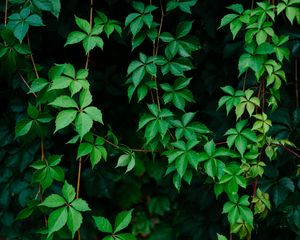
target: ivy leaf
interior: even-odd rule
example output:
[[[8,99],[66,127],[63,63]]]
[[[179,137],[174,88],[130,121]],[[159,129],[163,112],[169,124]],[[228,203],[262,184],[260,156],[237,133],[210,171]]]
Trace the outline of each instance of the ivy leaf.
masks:
[[[51,208],[54,208],[59,207],[65,205],[66,205],[66,203],[65,199],[60,196],[56,194],[53,194],[49,196],[39,205],[44,206]]]
[[[263,66],[263,64],[265,61],[265,56],[261,55],[251,55],[247,53],[246,53],[242,55],[241,56],[239,59],[238,70],[239,68],[239,76],[240,76],[245,72],[246,72],[248,68],[252,69],[255,73],[258,73]]]
[[[55,232],[59,230],[65,225],[67,221],[68,215],[67,207],[62,207],[55,210],[49,215],[48,222],[48,226],[49,230],[48,237]]]
[[[89,90],[85,90],[81,92],[80,95],[79,100],[81,109],[83,109],[89,105],[91,104],[92,100],[92,96]]]
[[[46,11],[51,12],[57,19],[58,17],[61,9],[61,5],[60,0],[33,0],[34,5],[38,7],[40,9],[44,11]]]
[[[172,1],[168,1],[166,11],[168,12],[173,10],[177,8],[178,8],[183,12],[190,14],[191,14],[191,7],[193,7],[197,2],[197,0],[189,0],[180,2],[175,0],[170,0]]]
[[[255,109],[255,108],[260,106],[260,102],[259,98],[255,97],[252,97],[252,96],[254,92],[253,90],[247,89],[245,92],[245,96],[240,97],[240,102],[236,107],[236,113],[237,119],[241,117],[245,111],[246,109],[248,113],[250,117],[251,117]]]
[[[69,184],[67,184],[69,183],[65,181],[64,185],[63,186],[62,191],[64,198],[68,201],[66,202],[71,203],[75,198],[75,190],[73,186]]]
[[[30,9],[31,8],[27,7],[21,10],[20,13],[14,13],[8,17],[8,22],[7,26],[14,34],[17,39],[21,42],[22,42],[29,29],[29,26],[44,26],[44,25],[40,16],[36,14],[34,14],[30,15]]]
[[[130,171],[134,168],[135,164],[135,154],[133,151],[132,153],[124,154],[119,157],[118,162],[116,167],[122,167],[127,166],[126,173]]]
[[[77,115],[77,110],[67,109],[69,110],[64,110],[60,112],[59,113],[56,118],[55,123],[56,129],[55,127],[55,132],[70,125],[75,119]]]
[[[88,116],[94,121],[96,121],[102,124],[103,124],[102,116],[102,112],[97,108],[92,106],[88,107],[87,106],[84,110],[85,114],[86,112]]]
[[[78,27],[86,33],[89,34],[91,30],[89,22],[87,20],[80,18],[76,16],[75,17],[75,21]]]
[[[80,136],[82,139],[85,135],[85,134],[89,132],[92,127],[93,123],[93,121],[89,115],[83,112],[80,112],[76,118],[75,123],[75,128],[77,132]]]
[[[112,226],[108,220],[108,219],[105,218],[100,216],[96,217],[97,216],[93,216],[94,221],[98,230],[105,233],[112,233],[113,231]]]
[[[230,95],[224,96],[219,100],[218,105],[218,109],[224,105],[225,103],[226,108],[226,110],[227,116],[232,109],[232,108],[237,106],[240,102],[240,99],[243,95],[244,97],[244,92],[240,90],[235,91],[231,86],[227,86],[220,88],[226,93]]]
[[[74,100],[70,97],[65,95],[60,95],[62,96],[57,97],[55,100],[48,104],[50,105],[58,107],[67,108],[78,108],[76,101]]]
[[[82,198],[77,198],[79,199],[74,199],[76,200],[72,201],[71,206],[75,209],[80,212],[89,211],[91,210],[88,205],[86,201],[81,199]]]
[[[70,33],[69,34],[67,38],[67,40],[64,46],[65,46],[78,43],[84,40],[87,36],[85,33],[78,31],[74,31]]]
[[[80,227],[82,223],[82,217],[81,213],[74,209],[75,208],[70,207],[68,208],[67,225],[70,230],[72,234],[72,238],[74,238],[76,232]]]
[[[17,122],[15,129],[15,136],[18,137],[26,135],[30,130],[33,124],[33,121],[32,120],[28,120],[24,119],[25,120],[21,120]]]
[[[131,211],[124,211],[120,213],[116,216],[114,228],[114,232],[112,233],[116,233],[122,230],[128,226],[130,224],[132,216],[132,211],[134,210],[129,210]]]
[[[136,238],[133,234],[129,233],[123,233],[116,235],[116,238],[119,240],[136,240]]]

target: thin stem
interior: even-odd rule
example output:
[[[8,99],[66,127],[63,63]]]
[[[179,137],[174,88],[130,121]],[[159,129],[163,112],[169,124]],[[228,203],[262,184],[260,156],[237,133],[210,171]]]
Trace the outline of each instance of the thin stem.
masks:
[[[161,152],[164,150],[154,150],[140,149],[136,149],[132,148],[134,149],[130,149],[131,151],[136,152],[142,152],[146,153],[151,152]],[[104,138],[103,139],[104,141],[110,145],[117,149],[120,149],[121,147]]]
[[[262,81],[259,85],[259,90],[258,91],[257,98],[260,98],[261,94],[262,86]],[[257,115],[258,113],[258,106],[256,106],[256,111],[255,111]]]
[[[277,146],[282,148],[294,155],[296,157],[300,159],[300,154],[299,154],[292,149],[286,146],[279,144],[274,144],[272,145]]]
[[[36,64],[32,53],[30,55],[31,60],[34,70],[36,77],[37,78],[39,78],[39,74],[37,70]],[[29,49],[31,50],[31,47],[29,35],[27,35],[27,40]]]
[[[76,197],[77,200],[79,198],[80,188],[81,173],[82,165],[82,158],[79,158],[78,170],[77,181]]]
[[[262,82],[262,113],[264,113],[265,105],[265,79],[263,79]]]
[[[79,198],[80,190],[81,175],[82,167],[82,158],[79,158],[78,168],[77,179],[76,197],[77,199]],[[93,0],[90,0],[90,14],[89,18],[90,30],[92,30],[93,18]],[[85,65],[85,69],[88,69],[90,54],[90,52],[88,52],[86,59]],[[77,236],[78,240],[82,239],[81,238],[80,227],[77,232]]]
[[[224,145],[228,143],[224,141],[225,142],[219,142],[215,144],[216,146],[220,145]]]
[[[90,30],[92,30],[93,20],[93,0],[90,0],[90,16],[89,18]],[[89,60],[90,56],[90,52],[88,52],[85,65],[85,69],[88,69]]]
[[[41,138],[41,160],[44,161],[45,159],[45,151],[44,140],[45,139]]]
[[[164,18],[164,12],[162,3],[160,0],[161,17],[159,28],[156,44],[156,47],[154,43],[153,45],[153,50],[154,56],[156,56],[158,55],[158,51],[159,47],[160,37],[162,29]],[[158,88],[156,90],[156,99],[159,111],[161,109],[160,104]],[[155,75],[154,78],[156,86],[158,86],[158,83],[157,78]]]
[[[253,198],[256,197],[257,192],[258,178],[257,176],[255,179],[255,182],[253,184]],[[261,149],[260,152],[259,157],[259,161],[261,161],[263,149]],[[253,212],[254,203],[253,205],[253,201],[250,206],[250,208]]]
[[[29,48],[31,52],[30,57],[34,71],[35,75],[37,79],[39,78],[39,74],[37,70],[36,64],[34,59],[31,47],[29,35],[27,35],[27,39],[28,47]],[[41,160],[44,161],[45,161],[45,147],[44,140],[41,136]],[[19,73],[19,75],[24,83],[28,88],[29,90],[31,89],[29,85],[23,76]],[[43,202],[43,198],[41,188],[41,184],[39,184],[39,191],[40,201]],[[44,216],[44,220],[46,228],[48,225],[48,220],[45,214]],[[39,112],[43,111],[42,110],[42,108],[40,104],[39,106]],[[32,93],[35,97],[36,99],[37,95],[34,93]]]
[[[251,3],[251,11],[254,7],[254,0],[252,0]]]
[[[246,83],[248,72],[248,70],[247,70],[244,77],[243,82],[243,90],[244,92],[246,87]]]
[[[30,86],[29,85],[23,76],[18,72],[19,75],[21,79],[28,89],[31,90]],[[38,96],[34,93],[31,93],[35,96],[33,97],[37,97]]]
[[[295,87],[296,103],[296,107],[299,108],[299,99],[298,84],[298,59],[296,56],[295,61]]]
[[[6,0],[5,5],[5,11],[4,24],[6,27],[7,23],[8,9],[8,0]]]

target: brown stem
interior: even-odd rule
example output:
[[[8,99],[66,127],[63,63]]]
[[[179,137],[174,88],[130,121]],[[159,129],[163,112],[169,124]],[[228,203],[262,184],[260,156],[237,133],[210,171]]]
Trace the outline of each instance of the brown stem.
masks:
[[[81,173],[82,163],[82,158],[79,158],[78,170],[77,181],[76,197],[77,199],[79,198],[80,188]]]
[[[93,20],[93,0],[90,0],[90,14],[89,18],[90,30],[92,30]],[[90,51],[89,53],[88,51],[85,65],[85,69],[88,69],[89,60],[90,56]]]
[[[34,71],[35,75],[37,79],[39,78],[39,74],[37,70],[36,64],[34,59],[31,47],[29,35],[27,35],[28,48],[29,48],[31,52],[30,57]],[[45,139],[41,138],[41,160],[44,161],[45,161],[45,147],[44,140]],[[29,85],[26,81],[24,77],[19,73],[19,75],[24,83],[28,88],[29,90],[31,89]],[[39,191],[40,201],[43,202],[43,197],[41,191],[41,184],[39,184]],[[45,214],[44,216],[44,220],[46,228],[48,225],[48,220]],[[39,107],[39,110],[41,113],[42,109],[41,104]],[[36,97],[38,96],[34,93],[31,93]]]
[[[164,12],[162,3],[160,0],[161,17],[159,28],[159,29],[157,37],[156,45],[156,47],[154,43],[153,48],[154,56],[156,56],[158,55],[158,51],[159,47],[160,37],[162,29],[164,18]],[[160,104],[159,94],[158,89],[158,83],[157,78],[158,77],[154,76],[155,83],[157,87],[156,92],[156,99],[159,111],[161,109]]]
[[[244,92],[246,87],[246,83],[248,72],[248,70],[247,70],[244,77],[243,82],[243,90]]]
[[[76,197],[77,199],[79,198],[80,190],[81,175],[82,167],[82,158],[79,158],[78,168],[77,181]],[[93,20],[93,0],[90,0],[90,16],[89,18],[90,30],[92,30]],[[86,59],[85,65],[85,69],[88,69],[90,54],[90,52],[88,52]],[[77,232],[78,240],[82,239],[81,238],[80,227]]]
[[[292,149],[286,146],[279,144],[272,144],[274,145],[282,148],[294,155],[296,157],[300,159],[300,154],[299,154]]]
[[[7,23],[8,9],[8,0],[6,0],[5,3],[5,11],[4,24],[6,27]]]
[[[257,192],[258,178],[257,176],[255,179],[255,182],[253,184],[253,198],[256,197]],[[259,161],[261,161],[263,149],[261,149],[260,152],[259,157]],[[253,210],[253,205],[254,207],[253,201],[250,206],[250,209]]]
[[[164,150],[155,150],[139,149],[130,149],[131,151],[136,152],[142,152],[146,153],[151,152],[161,152]],[[120,146],[119,146],[104,138],[104,141],[110,145],[116,148],[116,149],[120,149]]]
[[[251,11],[254,7],[254,0],[252,0],[251,3]]]
[[[41,138],[41,160],[44,161],[45,157],[45,153],[44,140],[45,139]]]
[[[260,98],[261,94],[262,86],[262,81],[259,85],[259,90],[258,91],[257,98]],[[258,113],[258,106],[256,106],[256,110],[255,111],[257,115]]]
[[[214,145],[218,146],[219,145],[224,145],[228,143],[224,141],[225,142],[218,142]]]
[[[39,78],[39,74],[37,70],[36,64],[33,56],[32,51],[31,52],[30,56],[31,60],[34,70],[36,77],[37,78]],[[31,50],[31,47],[29,35],[27,35],[27,40],[29,49]]]
[[[296,103],[296,107],[299,108],[299,99],[298,84],[298,59],[296,56],[295,61],[295,87]]]
[[[262,113],[264,113],[265,105],[265,79],[262,79]]]
[[[18,72],[19,75],[21,79],[25,85],[29,90],[31,89],[29,85],[23,76]],[[37,97],[38,96],[34,93],[31,93],[35,96],[33,97]]]

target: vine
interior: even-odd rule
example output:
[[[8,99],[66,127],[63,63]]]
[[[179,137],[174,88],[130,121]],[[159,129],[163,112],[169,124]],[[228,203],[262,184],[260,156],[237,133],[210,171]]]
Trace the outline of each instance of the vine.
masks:
[[[238,42],[240,49],[237,66],[238,74],[232,84],[221,87],[222,95],[217,102],[209,102],[221,115],[226,108],[225,120],[227,129],[214,129],[203,112],[197,111],[199,97],[194,87],[199,80],[199,53],[207,54],[207,45],[199,33],[198,20],[193,12],[200,4],[196,0],[131,2],[133,10],[126,16],[124,24],[97,10],[98,3],[89,0],[87,19],[79,12],[75,13],[71,23],[75,25],[74,30],[68,32],[63,40],[66,51],[77,51],[84,55],[83,69],[77,66],[78,62],[46,64],[36,56],[34,44],[29,31],[40,30],[50,26],[48,14],[60,21],[61,4],[60,0],[6,1],[4,5],[4,20],[0,30],[2,41],[0,45],[1,66],[8,71],[7,79],[16,79],[26,101],[25,112],[16,114],[15,137],[10,144],[18,144],[25,148],[31,144],[30,159],[19,172],[26,170],[26,184],[30,189],[16,220],[25,222],[33,218],[36,224],[29,235],[44,239],[74,239],[77,232],[77,239],[91,237],[93,233],[88,233],[83,224],[94,226],[97,231],[93,237],[100,235],[106,240],[158,239],[148,235],[160,223],[158,219],[171,209],[176,212],[177,205],[171,206],[170,199],[190,191],[196,182],[198,188],[212,189],[217,203],[222,205],[221,213],[228,220],[224,228],[219,228],[211,238],[222,240],[229,238],[252,239],[260,227],[256,222],[267,218],[273,207],[285,215],[294,232],[299,235],[299,222],[289,220],[299,217],[299,206],[290,204],[289,193],[295,192],[295,182],[299,180],[299,169],[293,172],[293,176],[279,175],[279,170],[272,172],[274,164],[278,162],[283,151],[300,160],[296,140],[288,134],[275,134],[278,118],[274,117],[282,102],[283,89],[289,78],[288,61],[294,60],[295,107],[299,109],[298,82],[298,57],[293,58],[290,50],[293,36],[276,28],[283,21],[290,27],[300,23],[299,0],[265,1],[249,1],[249,9],[239,2],[226,7],[230,12],[220,20],[219,30],[229,26],[232,40]],[[132,52],[130,56],[125,83],[130,106],[138,107],[140,116],[136,125],[136,142],[143,147],[130,147],[119,142],[110,125],[104,121],[99,105],[104,108],[105,100],[93,93],[97,71],[92,66],[94,55],[105,49],[113,34],[123,46],[129,35]],[[145,221],[145,212],[137,203],[134,210],[130,204],[119,212],[114,212],[115,217],[113,225],[110,217],[103,217],[104,211],[88,201],[90,195],[82,192],[85,183],[81,178],[86,174],[102,175],[101,166],[111,163],[111,159],[117,159],[118,176],[108,176],[110,183],[124,177],[130,182],[146,182],[152,178],[157,182],[170,179],[177,192],[173,194],[171,189],[162,196],[144,194],[140,202],[146,203],[150,221]],[[152,157],[152,164],[159,164],[156,172],[145,164]],[[64,154],[59,154],[56,139],[63,143]],[[298,109],[291,120],[297,129]],[[167,239],[183,238],[171,233]],[[104,175],[92,184],[100,184]],[[123,232],[132,223],[133,230]],[[11,187],[8,179],[4,189]],[[143,231],[138,228],[144,223]]]

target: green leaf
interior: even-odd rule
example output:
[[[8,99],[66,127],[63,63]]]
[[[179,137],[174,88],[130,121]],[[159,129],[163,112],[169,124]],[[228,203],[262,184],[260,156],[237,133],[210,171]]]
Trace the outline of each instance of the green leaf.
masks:
[[[97,216],[93,216],[93,218],[95,222],[97,229],[102,232],[107,233],[112,233],[113,231],[112,226],[108,220],[108,219],[105,218],[100,216],[96,217]]]
[[[230,29],[232,33],[233,37],[234,40],[236,36],[242,27],[242,22],[238,19],[233,20],[230,24]]]
[[[98,108],[91,106],[86,108],[85,107],[84,112],[87,113],[90,118],[94,121],[96,121],[102,124],[103,124],[102,115],[102,113]]]
[[[68,183],[66,180],[63,186],[62,191],[64,198],[68,201],[66,202],[70,203],[74,200],[75,196],[75,190],[73,186],[69,184]]]
[[[246,150],[247,146],[247,142],[246,138],[245,138],[242,136],[237,136],[235,142],[235,144],[237,148],[241,155],[243,155]]]
[[[77,153],[77,159],[83,156],[90,154],[93,148],[93,145],[89,143],[81,143],[79,146]]]
[[[58,18],[61,8],[60,0],[33,0],[34,5],[38,7],[40,9],[44,11],[46,11],[51,12],[54,16]]]
[[[68,215],[67,207],[62,207],[54,211],[49,215],[48,222],[48,226],[49,230],[48,237],[55,232],[59,230],[65,225],[67,221]]]
[[[70,230],[72,234],[72,238],[74,238],[76,232],[80,227],[82,223],[82,217],[81,213],[77,211],[71,207],[68,208],[67,225]]]
[[[81,92],[80,95],[79,100],[81,109],[85,108],[86,107],[91,104],[92,100],[92,96],[89,90],[85,90]]]
[[[129,210],[131,211],[124,211],[120,213],[116,216],[114,228],[114,233],[116,233],[122,230],[128,226],[130,224],[132,216],[132,211],[134,210]]]
[[[179,23],[176,29],[176,37],[179,38],[186,36],[191,30],[192,28],[193,21],[183,21]]]
[[[75,121],[75,128],[78,134],[80,135],[81,139],[85,136],[85,134],[89,132],[92,127],[93,123],[93,121],[89,115],[83,112],[80,112],[77,117]]]
[[[35,80],[34,80],[31,85],[30,90],[28,93],[35,93],[40,91],[50,83],[45,79],[43,78],[39,78]]]
[[[66,203],[65,199],[60,196],[56,194],[53,194],[49,196],[39,205],[44,206],[51,208],[54,208],[59,207],[65,205],[66,205]]]
[[[29,28],[29,24],[25,22],[22,22],[18,23],[16,27],[15,27],[13,31],[16,38],[21,42],[22,42],[22,41],[26,35],[28,31]]]
[[[18,137],[26,135],[30,130],[32,126],[33,122],[34,121],[28,120],[19,120],[21,121],[17,122],[15,129],[15,136]]]
[[[241,56],[239,60],[239,66],[238,64],[239,72],[239,76],[245,72],[246,72],[247,69],[250,68],[256,73],[258,73],[262,67],[265,60],[264,56],[259,56],[261,55],[256,56],[252,56],[249,54],[246,53],[242,55]]]
[[[186,156],[182,155],[176,159],[176,161],[175,165],[178,172],[181,178],[182,176],[183,178],[184,173],[185,174],[188,164],[188,159],[184,157]]]
[[[70,33],[69,34],[67,38],[67,40],[64,46],[65,46],[78,43],[84,40],[87,36],[85,33],[77,31],[74,31]]]
[[[79,199],[74,199],[76,200],[72,201],[71,206],[75,209],[80,212],[89,211],[91,210],[88,205],[86,201],[81,199],[82,198],[77,198]]]
[[[78,27],[82,30],[88,34],[90,33],[91,29],[89,22],[87,20],[80,18],[76,16],[75,17],[75,21]]]
[[[27,19],[26,17],[26,21],[29,25],[34,26],[44,26],[43,21],[42,23],[42,19],[39,15],[35,14],[32,14],[34,15],[30,15]]]
[[[116,239],[121,240],[136,240],[136,238],[133,234],[129,233],[123,233],[116,235]]]
[[[65,108],[78,108],[76,101],[74,100],[70,97],[65,95],[62,95],[58,97],[53,101],[49,104],[49,105]]]
[[[60,112],[59,113],[56,118],[55,123],[56,129],[55,127],[55,132],[56,132],[61,129],[66,127],[72,123],[75,119],[77,115],[77,111],[75,110],[71,110],[72,109],[68,110],[64,110]]]
[[[228,24],[238,17],[240,15],[236,14],[228,14],[224,16],[221,21],[219,28],[221,28]]]
[[[218,240],[227,240],[227,238],[225,236],[218,234],[217,235]]]

